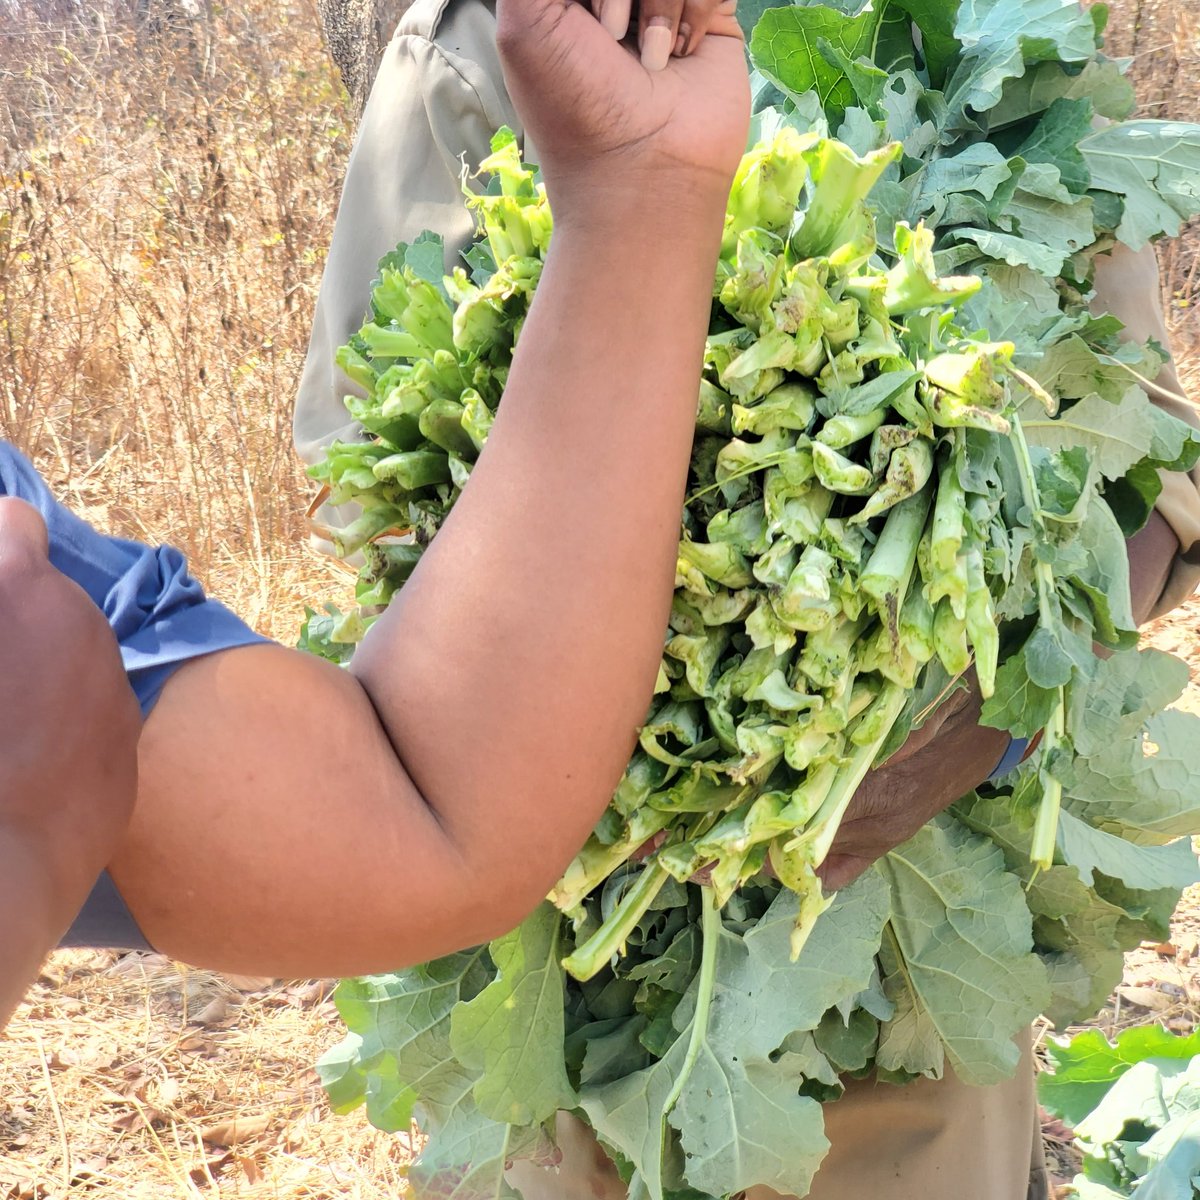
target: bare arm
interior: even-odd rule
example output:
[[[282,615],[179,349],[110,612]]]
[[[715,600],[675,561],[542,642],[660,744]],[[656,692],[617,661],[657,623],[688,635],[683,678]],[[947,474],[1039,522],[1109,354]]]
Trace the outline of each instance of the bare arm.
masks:
[[[491,438],[464,494],[403,595],[373,630],[348,672],[276,647],[241,649],[193,662],[174,676],[144,730],[137,812],[112,872],[150,940],[166,952],[198,963],[279,974],[345,974],[394,967],[488,938],[513,925],[541,898],[601,812],[625,764],[648,703],[666,626],[711,283],[728,184],[744,142],[748,106],[742,51],[733,22],[652,80],[632,55],[612,42],[586,10],[562,0],[501,0],[501,41],[515,97],[541,153],[559,224]]]
[[[48,563],[45,526],[36,512],[20,500],[0,498],[0,646],[4,670],[0,677],[0,915],[0,1023],[2,1027],[47,952],[54,947],[78,911],[123,830],[133,804],[136,784],[137,705],[124,675],[114,635],[86,595]]]

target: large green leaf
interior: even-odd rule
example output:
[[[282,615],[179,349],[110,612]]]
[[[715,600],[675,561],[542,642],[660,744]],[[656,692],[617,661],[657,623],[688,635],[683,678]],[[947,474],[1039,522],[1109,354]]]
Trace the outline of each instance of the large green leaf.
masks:
[[[1117,479],[1146,456],[1151,446],[1153,424],[1144,414],[1150,404],[1140,387],[1134,383],[1119,402],[1113,403],[1097,394],[1087,395],[1058,417],[1050,418],[1033,412],[1023,423],[1029,443],[1056,450],[1078,445],[1086,448],[1097,470],[1107,479]]]
[[[1200,815],[1200,796],[1194,782],[1195,746],[1200,743],[1200,717],[1177,709],[1149,718],[1145,741],[1139,736],[1084,758],[1075,759],[1065,773],[1066,807],[1092,824],[1117,828],[1140,841],[1154,843],[1193,833]]]
[[[667,1184],[679,1185],[680,1162],[663,1163],[671,1147],[664,1137],[663,1111],[686,1056],[687,1038],[680,1036],[661,1059],[652,1066],[604,1084],[580,1087],[580,1105],[601,1141],[638,1166],[638,1176],[652,1200],[663,1200],[665,1166]]]
[[[1161,233],[1177,236],[1183,221],[1200,211],[1200,126],[1174,121],[1136,120],[1096,129],[1080,142],[1080,149],[1091,177],[1092,187],[1119,195],[1123,203],[1117,233],[1121,240],[1136,250]]]
[[[1039,1100],[1047,1110],[1070,1125],[1076,1125],[1097,1106],[1114,1083],[1136,1062],[1158,1059],[1189,1059],[1200,1054],[1200,1031],[1185,1038],[1172,1034],[1163,1028],[1151,1025],[1130,1028],[1122,1032],[1115,1041],[1109,1041],[1099,1029],[1086,1030],[1069,1039],[1052,1039],[1046,1043],[1046,1052],[1053,1070],[1038,1076]]]
[[[789,1195],[804,1195],[827,1147],[815,1102],[799,1095],[796,1056],[774,1053],[798,1032],[816,1028],[826,1010],[844,997],[862,992],[870,982],[888,908],[887,888],[873,870],[840,894],[817,923],[796,963],[790,962],[789,941],[799,907],[794,893],[781,892],[763,918],[742,940],[725,935],[719,947],[714,995],[699,1058],[670,1119],[680,1132],[686,1159],[685,1175],[691,1186],[714,1195],[729,1195],[760,1184]]]
[[[756,68],[786,91],[797,94],[812,90],[817,93],[831,125],[837,126],[845,109],[856,101],[854,90],[844,70],[822,52],[821,43],[825,42],[851,61],[863,56],[872,58],[883,9],[868,7],[853,17],[829,7],[813,5],[768,9],[755,28],[749,45]]]
[[[1183,889],[1200,880],[1196,857],[1187,838],[1162,846],[1138,846],[1122,838],[1095,828],[1065,810],[1060,815],[1057,846],[1064,863],[1075,867],[1084,883],[1092,885],[1096,871],[1136,889],[1148,891],[1165,888]]]
[[[1086,63],[1081,71],[1070,73],[1058,62],[1040,63],[1027,70],[1024,74],[1005,83],[1000,100],[988,113],[989,129],[995,131],[1045,112],[1058,99],[1076,100],[1087,99],[1097,113],[1109,119],[1120,120],[1128,116],[1136,104],[1133,87],[1124,76],[1120,64],[1110,60],[1094,60]]]
[[[564,1060],[563,972],[559,962],[561,916],[551,905],[545,904],[512,932],[493,942],[489,949],[497,970],[496,978],[474,998],[457,1006],[451,1016],[450,1043],[462,1065],[479,1073],[473,1096],[481,1112],[499,1122],[523,1125],[539,1124],[560,1109],[573,1108],[576,1098],[567,1078]]]
[[[953,131],[971,127],[977,114],[985,113],[997,103],[1007,82],[1024,74],[1027,64],[1054,60],[1083,64],[1095,53],[1094,26],[1086,12],[1073,0],[961,0],[955,32],[964,50],[945,88],[949,108],[948,127]]]
[[[692,1187],[714,1196],[732,1195],[760,1184],[784,1195],[804,1196],[808,1191],[814,1174],[828,1150],[819,1102],[799,1094],[799,1080],[787,1054],[778,1062],[733,1060],[717,1051],[706,1041],[673,1115],[673,1122],[680,1130],[686,1160],[685,1178]]]
[[[488,981],[490,970],[484,950],[459,953],[400,973],[341,981],[335,996],[337,1008],[352,1036],[324,1056],[317,1066],[323,1082],[331,1089],[341,1112],[365,1103],[370,1121],[382,1129],[408,1129],[413,1106],[421,1097],[442,1087],[447,1073],[453,1076],[450,1087],[459,1079],[450,1046],[450,1016],[456,1004],[475,995]]]
[[[1046,982],[1041,966],[1033,956],[1030,917],[1019,881],[1007,872],[999,849],[952,818],[943,816],[923,828],[916,836],[888,854],[880,864],[893,893],[891,927],[904,962],[900,998],[937,1030],[957,1077],[969,1083],[999,1082],[1014,1070],[1019,1056],[1012,1037],[1039,1013],[1046,996]]]

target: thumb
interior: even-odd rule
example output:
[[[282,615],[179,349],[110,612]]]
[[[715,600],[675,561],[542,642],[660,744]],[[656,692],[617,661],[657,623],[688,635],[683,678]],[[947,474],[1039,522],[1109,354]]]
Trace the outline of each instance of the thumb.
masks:
[[[47,527],[40,513],[26,501],[13,497],[0,497],[0,566],[43,562],[48,559],[49,547]]]

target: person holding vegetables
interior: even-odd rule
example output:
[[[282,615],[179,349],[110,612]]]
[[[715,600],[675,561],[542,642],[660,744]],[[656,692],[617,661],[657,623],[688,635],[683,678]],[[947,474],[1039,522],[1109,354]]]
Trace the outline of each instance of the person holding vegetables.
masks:
[[[9,900],[0,945],[0,1019],[106,863],[109,868],[67,939],[68,944],[147,945],[197,965],[282,976],[349,975],[424,960],[508,931],[542,899],[603,809],[627,761],[654,685],[671,595],[699,369],[726,196],[747,135],[748,93],[740,33],[731,15],[712,12],[704,34],[691,4],[670,0],[644,19],[642,64],[588,11],[567,0],[503,0],[498,34],[507,80],[528,128],[536,131],[559,232],[509,380],[506,406],[474,485],[398,606],[373,631],[347,672],[309,655],[266,643],[196,586],[178,552],[105,537],[68,512],[14,447],[0,442],[0,601],[5,652],[0,802],[0,875]],[[663,28],[674,38],[681,12],[695,23],[695,50],[664,69]],[[133,695],[144,712],[136,784],[130,757]],[[129,686],[115,676],[116,635]],[[648,208],[646,193],[671,200]]]
[[[335,365],[336,351],[359,327],[373,265],[392,247],[430,229],[445,236],[448,266],[472,235],[471,218],[461,202],[461,165],[481,162],[497,127],[510,126],[523,138],[525,159],[544,163],[548,156],[537,127],[521,126],[520,94],[506,83],[492,5],[483,0],[418,0],[405,14],[385,55],[353,151],[315,317],[313,337],[296,408],[296,445],[308,462],[319,462],[330,443],[358,436],[341,400],[350,389]],[[1048,1195],[1029,1059],[1012,1082],[989,1088],[968,1088],[953,1078],[920,1080],[900,1090],[871,1080],[848,1081],[844,1097],[826,1108],[826,1130],[833,1146],[809,1194],[819,1200],[865,1195],[895,1198],[1014,1200]],[[979,698],[963,691],[881,768],[868,775],[848,813],[821,872],[828,890],[844,886],[959,797],[1018,762],[1026,748],[979,724]],[[1200,501],[1195,478],[1166,475],[1156,514],[1129,546],[1135,617],[1142,622],[1181,603],[1200,580]],[[555,1171],[521,1167],[511,1176],[526,1200],[624,1195],[624,1184],[589,1129],[566,1113],[557,1122],[562,1161]],[[1097,261],[1095,310],[1117,316],[1133,340],[1166,343],[1153,250],[1135,254],[1120,247]],[[1150,391],[1153,401],[1196,424],[1195,412],[1174,398],[1182,388],[1169,362]],[[619,37],[632,16],[627,3],[610,1],[599,9],[606,28]],[[646,6],[629,41],[644,45]],[[676,40],[676,55],[686,54],[691,44]],[[754,1200],[766,1200],[768,1189],[755,1189]]]

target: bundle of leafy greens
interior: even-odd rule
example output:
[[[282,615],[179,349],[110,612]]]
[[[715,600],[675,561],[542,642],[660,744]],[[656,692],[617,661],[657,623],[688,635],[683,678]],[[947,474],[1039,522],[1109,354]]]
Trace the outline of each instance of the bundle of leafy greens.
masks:
[[[1159,488],[1158,471],[1191,466],[1200,439],[1152,406],[1141,387],[1162,359],[1118,340],[1119,324],[1086,311],[1092,256],[1113,238],[1172,232],[1171,222],[1200,206],[1173,167],[1109,191],[1085,171],[1064,183],[1061,168],[1075,160],[1056,143],[1053,165],[1030,148],[1058,98],[1086,103],[1109,78],[1090,19],[1064,5],[1038,38],[991,10],[960,9],[942,71],[917,54],[910,23],[893,20],[853,53],[899,42],[906,27],[912,65],[884,72],[809,30],[800,40],[843,74],[806,80],[771,66],[772,98],[730,196],[699,401],[675,598],[657,692],[639,746],[605,816],[546,904],[525,925],[488,946],[393,975],[344,984],[338,1002],[352,1034],[321,1066],[335,1104],[406,1129],[414,1114],[430,1137],[410,1178],[424,1195],[504,1192],[506,1163],[553,1158],[552,1125],[558,1109],[573,1109],[591,1124],[633,1189],[726,1196],[760,1183],[803,1196],[825,1150],[820,1104],[837,1098],[844,1075],[939,1076],[948,1062],[967,1081],[996,1082],[1017,1065],[1012,1036],[1041,1011],[1061,1023],[1097,1008],[1119,974],[1122,948],[1161,932],[1196,860],[1181,836],[1200,828],[1200,780],[1184,754],[1195,723],[1168,709],[1187,670],[1168,656],[1135,650],[1124,539],[1144,522]],[[318,471],[335,503],[355,501],[362,514],[335,535],[343,553],[362,553],[358,611],[312,618],[305,644],[341,660],[408,575],[465,484],[500,401],[514,347],[551,235],[551,216],[537,178],[521,164],[511,135],[500,135],[484,195],[471,195],[483,235],[449,277],[435,237],[400,248],[382,264],[369,320],[338,361],[366,394],[347,402],[371,439],[334,446]],[[847,804],[872,764],[882,762],[973,668],[986,700],[984,719],[1019,736],[1042,733],[1038,754],[1003,784],[967,798],[835,897],[823,896],[815,876]],[[1028,137],[1000,150],[985,115],[1015,82],[1043,81],[1023,101]],[[766,71],[762,40],[772,21],[879,21],[820,8],[766,14],[751,45]],[[933,86],[984,69],[997,94],[952,104]],[[1069,217],[1072,244],[1055,262],[1040,257]],[[1200,147],[1200,130],[1185,126],[1177,140],[1186,155]]]
[[[1129,1196],[1149,1200],[1193,1200],[1200,1177],[1200,1034],[1183,1037],[1152,1026],[1127,1029],[1111,1043],[1096,1029],[1047,1045],[1052,1071],[1040,1077],[1038,1091],[1045,1109],[1073,1126],[1084,1163],[1069,1192],[1083,1200],[1120,1200]]]

